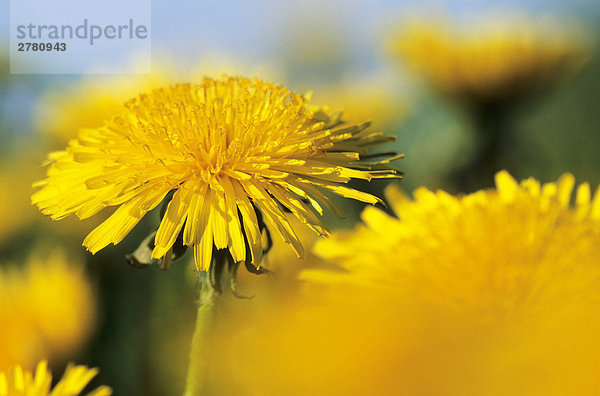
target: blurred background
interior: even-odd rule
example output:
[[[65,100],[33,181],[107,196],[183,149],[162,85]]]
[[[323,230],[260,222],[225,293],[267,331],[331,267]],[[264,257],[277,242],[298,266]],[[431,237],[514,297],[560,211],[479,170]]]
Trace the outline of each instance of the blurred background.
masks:
[[[31,367],[45,357],[59,373],[70,360],[102,368],[94,383],[111,385],[117,394],[169,395],[182,393],[196,309],[196,278],[187,256],[166,272],[157,268],[135,269],[127,265],[125,258],[158,223],[158,214],[151,212],[125,240],[92,256],[79,245],[106,213],[84,221],[70,218],[53,223],[30,204],[31,184],[45,176],[41,165],[49,152],[64,148],[80,127],[97,127],[133,95],[174,82],[199,82],[203,76],[243,75],[277,82],[298,93],[312,93],[312,103],[343,111],[348,122],[373,121],[372,128],[397,136],[390,149],[407,155],[395,165],[406,174],[400,187],[409,193],[418,186],[464,193],[492,186],[494,172],[506,168],[518,179],[533,176],[543,181],[554,180],[567,171],[596,187],[600,181],[600,60],[598,53],[600,6],[596,0],[550,1],[410,1],[396,0],[316,1],[152,1],[152,75],[9,75],[7,16],[0,24],[0,88],[0,323],[0,370],[16,362]],[[277,275],[258,280],[244,274],[240,288],[258,296],[246,305],[278,295],[297,270],[309,265],[276,248],[268,260]],[[363,205],[340,201],[348,216],[343,222],[330,215],[326,220],[333,228],[354,226]],[[380,196],[384,182],[360,186]],[[8,16],[8,2],[1,2],[0,11]]]

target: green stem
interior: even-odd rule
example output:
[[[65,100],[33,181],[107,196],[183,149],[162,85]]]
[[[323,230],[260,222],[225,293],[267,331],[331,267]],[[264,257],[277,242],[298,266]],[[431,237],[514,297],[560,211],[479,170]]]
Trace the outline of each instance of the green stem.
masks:
[[[186,385],[184,396],[195,396],[208,394],[207,385],[208,368],[211,360],[209,354],[209,345],[214,324],[216,320],[219,304],[221,299],[221,295],[213,290],[205,276],[200,282],[200,304],[198,308],[196,325],[192,340]]]
[[[470,193],[483,188],[488,188],[494,186],[494,176],[499,170],[506,169],[513,174],[515,167],[515,155],[514,132],[512,123],[515,107],[510,104],[502,104],[486,103],[476,106],[472,105],[468,108],[473,116],[475,133],[476,150],[472,158],[460,168],[454,170],[450,176],[453,185],[459,192]]]

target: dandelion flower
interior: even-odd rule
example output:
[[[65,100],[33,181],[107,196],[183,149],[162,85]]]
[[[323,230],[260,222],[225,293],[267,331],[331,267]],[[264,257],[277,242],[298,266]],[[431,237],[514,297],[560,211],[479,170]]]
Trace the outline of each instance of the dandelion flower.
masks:
[[[505,171],[496,174],[496,190],[482,190],[466,196],[453,196],[442,191],[432,192],[424,188],[416,189],[414,202],[393,186],[388,187],[387,198],[399,218],[392,217],[377,209],[368,208],[361,214],[364,224],[351,233],[338,233],[329,241],[322,241],[317,244],[316,253],[350,271],[346,274],[332,274],[334,278],[363,283],[373,283],[381,287],[406,288],[409,294],[444,304],[454,304],[460,309],[472,308],[488,315],[547,302],[549,298],[563,297],[585,286],[585,277],[594,282],[599,281],[600,269],[595,265],[600,239],[600,193],[592,201],[589,183],[581,184],[577,189],[574,208],[570,207],[571,192],[574,186],[574,176],[565,173],[557,183],[542,184],[531,178],[519,184]],[[426,281],[427,287],[419,287]]]
[[[303,394],[500,395],[585,395],[597,392],[600,319],[600,192],[593,197],[588,183],[579,184],[571,206],[574,178],[566,174],[555,183],[542,184],[532,178],[518,183],[505,171],[496,175],[496,188],[461,197],[419,188],[411,199],[392,186],[387,191],[387,198],[397,217],[369,206],[363,213],[363,224],[352,231],[337,231],[331,238],[317,242],[315,252],[326,260],[330,268],[303,272],[305,291],[295,302],[276,302],[257,311],[256,318],[244,313],[225,318],[212,343],[221,364],[211,373],[216,389],[223,394]],[[268,370],[242,370],[250,365]]]
[[[323,212],[322,205],[342,214],[322,190],[373,204],[380,201],[377,197],[345,186],[352,179],[399,177],[387,164],[399,156],[368,162],[359,162],[360,156],[371,146],[394,139],[379,133],[367,131],[368,124],[345,126],[321,113],[310,111],[305,98],[278,86],[255,79],[229,78],[218,80],[207,78],[200,84],[180,84],[143,94],[127,103],[123,112],[105,123],[103,127],[81,131],[78,138],[70,142],[66,150],[50,154],[48,177],[36,185],[41,188],[31,198],[44,214],[59,219],[74,213],[83,220],[109,206],[119,206],[114,213],[87,236],[83,243],[92,254],[111,243],[119,243],[148,211],[160,204],[169,192],[173,192],[155,237],[152,258],[170,260],[172,249],[179,235],[184,246],[193,246],[196,266],[201,271],[209,268],[214,248],[228,251],[236,263],[246,261],[259,268],[262,255],[261,231],[257,215],[261,215],[269,230],[278,234],[301,256],[303,250],[300,242],[285,216],[284,207],[321,236],[329,233],[316,214]]]
[[[54,360],[64,359],[82,346],[88,338],[94,326],[96,305],[92,288],[89,281],[83,272],[82,267],[70,262],[63,251],[56,249],[41,257],[41,252],[35,252],[23,268],[4,267],[0,269],[0,321],[3,325],[0,340],[0,370],[5,369],[15,362],[30,366],[44,357],[50,357]]]
[[[597,388],[597,367],[595,363],[600,344],[595,339],[600,323],[595,319],[600,301],[600,268],[597,263],[600,252],[600,188],[593,197],[588,183],[579,184],[571,207],[574,177],[567,173],[555,183],[542,184],[531,178],[518,183],[505,171],[496,175],[496,190],[481,191],[465,196],[454,196],[421,188],[416,191],[412,200],[390,185],[386,196],[398,217],[393,217],[380,210],[368,208],[361,214],[364,224],[352,232],[337,233],[329,241],[320,241],[315,248],[317,254],[342,268],[345,272],[311,271],[304,275],[305,279],[347,287],[351,285],[368,292],[394,315],[392,305],[401,306],[405,320],[444,330],[425,330],[411,342],[423,351],[413,364],[435,367],[432,372],[418,374],[424,382],[409,380],[420,390],[428,380],[440,393],[513,394],[518,390],[528,394],[547,394],[552,389],[564,394],[586,394]],[[415,330],[412,324],[397,325],[393,328],[400,339]],[[406,356],[400,359],[406,362],[414,358]],[[444,372],[452,372],[453,378],[447,378]],[[408,347],[402,353],[412,353]]]
[[[581,37],[575,33],[577,29],[565,28],[565,22],[546,18],[537,18],[534,22],[531,18],[512,16],[501,17],[497,16],[474,22],[469,26],[454,26],[446,21],[408,21],[392,35],[387,45],[392,56],[405,59],[409,65],[420,72],[440,91],[467,102],[484,103],[497,103],[519,99],[548,85],[558,77],[578,68],[586,56],[586,49]]]
[[[534,18],[515,14],[493,14],[486,17],[472,18],[458,25],[447,20],[408,20],[395,33],[391,33],[388,46],[392,56],[403,60],[424,77],[436,89],[464,107],[471,122],[475,133],[472,137],[473,149],[464,153],[463,161],[455,161],[455,167],[449,169],[447,179],[457,191],[470,192],[489,186],[494,174],[503,168],[513,173],[522,161],[521,154],[515,148],[516,135],[515,122],[525,102],[538,98],[534,95],[545,92],[559,81],[572,74],[584,64],[589,55],[591,45],[586,40],[580,25],[572,21],[547,17]]]
[[[23,369],[18,365],[11,367],[8,373],[0,372],[0,396],[72,396],[79,395],[90,381],[94,377],[98,374],[98,369],[94,368],[91,369],[85,366],[69,364],[66,369],[62,377],[51,391],[52,376],[47,367],[47,361],[42,361],[38,363],[35,373]],[[87,394],[90,396],[108,396],[112,394],[111,388],[107,386],[102,386]]]

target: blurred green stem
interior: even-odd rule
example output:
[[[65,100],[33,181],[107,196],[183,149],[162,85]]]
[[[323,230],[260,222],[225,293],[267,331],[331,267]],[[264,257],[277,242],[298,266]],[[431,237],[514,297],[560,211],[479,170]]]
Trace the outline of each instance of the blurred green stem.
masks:
[[[452,183],[458,192],[469,193],[479,189],[493,186],[495,173],[503,169],[513,172],[515,160],[514,151],[515,147],[514,142],[513,120],[514,116],[514,107],[509,104],[487,103],[468,107],[474,122],[476,148],[473,157],[466,163],[451,174]]]
[[[208,274],[204,273],[200,282],[200,301],[198,309],[196,325],[192,340],[186,385],[184,396],[195,396],[207,394],[207,382],[208,370],[210,362],[210,354],[208,348],[211,338],[211,334],[216,318],[221,299],[221,294],[214,291],[208,280]]]

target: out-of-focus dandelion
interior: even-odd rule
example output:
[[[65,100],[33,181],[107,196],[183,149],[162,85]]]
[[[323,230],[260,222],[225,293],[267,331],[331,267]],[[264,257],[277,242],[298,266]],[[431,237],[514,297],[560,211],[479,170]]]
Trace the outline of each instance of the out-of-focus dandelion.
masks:
[[[25,370],[19,365],[12,366],[7,372],[0,372],[0,396],[75,396],[80,394],[88,384],[100,371],[96,368],[89,368],[85,366],[69,364],[66,369],[62,377],[51,390],[52,375],[48,369],[46,360],[38,362],[35,372]],[[91,396],[107,396],[112,395],[112,389],[107,386],[100,386],[86,395]]]
[[[69,261],[63,251],[56,250],[42,258],[41,253],[32,255],[23,269],[12,266],[0,269],[0,321],[2,325],[0,341],[0,369],[6,369],[10,365],[17,362],[29,367],[44,357],[50,357],[54,360],[64,359],[79,349],[87,339],[94,325],[96,305],[91,286],[81,267]]]
[[[497,190],[481,191],[462,197],[420,188],[412,201],[395,187],[388,188],[387,197],[398,218],[371,207],[363,212],[364,223],[354,230],[335,233],[331,239],[318,242],[315,252],[338,267],[338,271],[311,270],[303,274],[309,293],[297,303],[266,312],[258,318],[249,318],[241,332],[237,326],[224,326],[215,343],[227,345],[219,354],[227,363],[213,373],[215,389],[226,392],[244,390],[244,394],[424,394],[435,395],[460,394],[592,394],[597,390],[599,341],[600,285],[600,192],[593,199],[588,183],[578,185],[573,207],[570,203],[574,179],[566,174],[556,183],[543,184],[530,178],[519,184],[506,171],[496,175]],[[251,365],[267,370],[241,370]]]
[[[321,86],[311,97],[311,102],[318,104],[334,104],[331,110],[343,110],[343,118],[350,123],[373,120],[373,126],[377,128],[389,128],[391,123],[400,121],[405,117],[409,108],[409,103],[395,90],[399,84],[394,75],[382,72],[382,73],[366,77],[353,75],[343,79],[339,82]]]
[[[389,52],[399,59],[403,59],[412,67],[421,73],[440,91],[455,98],[473,104],[510,102],[521,99],[540,89],[546,88],[559,78],[579,67],[585,59],[587,51],[580,32],[573,24],[565,25],[564,20],[545,18],[530,18],[506,15],[487,18],[468,24],[458,25],[442,20],[420,21],[414,20],[403,23],[401,28],[391,34],[388,44]]]
[[[451,177],[454,185],[463,191],[469,192],[487,185],[495,172],[501,169],[513,170],[518,159],[515,153],[513,130],[513,119],[526,100],[531,99],[536,93],[545,92],[564,77],[579,69],[588,57],[590,43],[586,42],[580,25],[561,18],[519,16],[515,14],[500,14],[481,18],[459,25],[443,20],[409,20],[389,36],[387,47],[392,56],[407,63],[423,75],[438,90],[457,102],[463,104],[472,117],[474,126],[477,131],[475,152],[465,165],[455,170]]]
[[[377,209],[367,207],[361,216],[365,224],[350,232],[337,233],[330,240],[318,242],[315,252],[320,256],[341,266],[346,272],[335,273],[319,272],[330,283],[335,279],[347,282],[371,283],[379,288],[394,287],[397,292],[406,291],[412,299],[421,299],[461,310],[471,310],[484,320],[525,310],[542,308],[545,302],[570,295],[588,282],[597,282],[600,269],[595,266],[596,242],[600,240],[600,193],[592,201],[589,183],[581,184],[577,189],[575,209],[569,206],[575,178],[567,173],[556,182],[543,185],[533,179],[528,179],[519,184],[505,171],[496,174],[497,190],[481,191],[465,196],[453,196],[441,191],[433,192],[421,187],[414,192],[414,202],[394,186],[388,187],[386,197],[399,218],[390,216]],[[421,282],[426,282],[427,287],[421,287]]]

